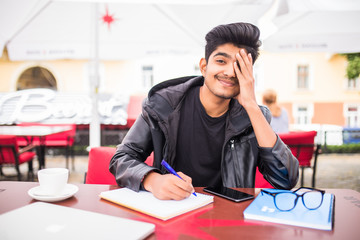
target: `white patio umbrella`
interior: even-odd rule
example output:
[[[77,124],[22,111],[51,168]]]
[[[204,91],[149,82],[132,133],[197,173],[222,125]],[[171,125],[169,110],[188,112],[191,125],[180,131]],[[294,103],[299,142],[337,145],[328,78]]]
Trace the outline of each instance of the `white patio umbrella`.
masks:
[[[93,1],[39,0],[0,0],[0,49],[2,53],[2,46],[6,46],[10,60],[80,59],[87,59],[92,58],[91,51],[93,45],[95,28],[94,23],[94,3],[98,2],[99,10],[99,59],[126,59],[146,55],[166,53],[189,53],[203,50],[204,36],[210,29],[219,24],[243,21],[254,23],[267,11],[274,0],[253,1],[243,0],[131,0],[104,1],[98,0]]]
[[[272,26],[272,32],[267,32],[267,35],[263,35],[263,46],[264,50],[275,52],[318,52],[343,53],[360,52],[360,1],[354,0],[278,0],[277,5],[273,12],[273,18],[268,16],[267,20],[272,18],[272,22],[267,21],[261,25],[262,33],[266,32],[266,27]]]
[[[107,59],[126,59],[165,53],[178,54],[203,52],[205,34],[212,28],[220,24],[244,21],[256,24],[258,19],[266,12],[274,1],[270,0],[257,0],[253,1],[243,0],[122,0],[113,1],[91,0],[85,1],[77,0],[73,1],[55,0],[0,0],[0,53],[5,46],[10,60],[40,60],[63,59],[90,59],[93,64],[93,71],[90,81],[92,88],[93,110],[93,118],[90,128],[90,147],[100,146],[100,127],[97,111],[98,61]]]

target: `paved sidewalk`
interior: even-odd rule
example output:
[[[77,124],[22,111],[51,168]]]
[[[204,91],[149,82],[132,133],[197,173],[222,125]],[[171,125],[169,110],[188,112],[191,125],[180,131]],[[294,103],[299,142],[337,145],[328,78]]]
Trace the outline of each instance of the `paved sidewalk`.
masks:
[[[316,177],[316,188],[341,188],[352,189],[360,192],[360,154],[320,154],[318,158]],[[84,183],[84,175],[87,170],[88,158],[87,156],[77,156],[75,160],[75,170],[70,171],[69,183]],[[65,167],[66,161],[64,156],[54,156],[46,155],[46,167]],[[304,186],[311,186],[312,169],[305,169]],[[24,163],[20,170],[25,174],[27,171],[27,165]],[[16,172],[11,169],[6,169],[5,173],[10,172],[14,174]],[[14,178],[8,179],[1,178],[1,180],[16,180],[15,176]],[[35,161],[34,166],[37,170],[37,161]],[[298,185],[300,184],[300,179]]]
[[[320,154],[318,157],[318,163],[317,165],[315,187],[320,188],[343,188],[352,189],[360,192],[360,154]],[[305,169],[304,186],[311,186],[312,169]]]

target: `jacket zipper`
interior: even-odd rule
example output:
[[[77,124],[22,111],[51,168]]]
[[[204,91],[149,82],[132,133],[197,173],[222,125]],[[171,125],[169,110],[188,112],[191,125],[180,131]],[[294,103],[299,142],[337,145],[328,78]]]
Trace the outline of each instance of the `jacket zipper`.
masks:
[[[237,152],[235,148],[235,141],[236,140],[232,139],[230,141],[230,146],[232,154],[233,166],[235,170],[239,169],[238,162]],[[235,179],[236,183],[237,184],[238,184],[236,180]]]
[[[222,152],[221,165],[222,163],[224,158],[226,153],[225,154],[225,149],[226,145],[230,142],[230,148],[232,151],[231,150],[232,154],[233,157],[233,154],[234,150],[236,153],[235,148],[235,141],[232,137],[240,135],[248,129],[248,127],[244,129],[240,132],[236,134],[234,134],[229,138],[224,141],[223,150],[222,148]],[[221,176],[224,182],[225,176],[224,178],[223,173],[221,170]],[[237,158],[237,153],[236,155],[236,160]]]
[[[236,149],[234,148],[234,144],[235,140],[233,139],[230,140],[231,150],[232,150]]]

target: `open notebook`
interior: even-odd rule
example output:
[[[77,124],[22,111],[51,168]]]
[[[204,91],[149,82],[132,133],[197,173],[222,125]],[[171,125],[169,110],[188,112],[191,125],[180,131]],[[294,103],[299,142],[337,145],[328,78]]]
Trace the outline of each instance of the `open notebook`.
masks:
[[[51,240],[76,239],[96,240],[111,239],[144,239],[155,231],[155,225],[149,223],[116,217],[57,205],[43,202],[37,202],[0,215],[0,240],[15,239],[22,239]]]
[[[136,192],[131,190],[127,188],[122,188],[120,189],[112,190],[100,193],[100,197],[107,200],[118,204],[131,209],[138,211],[163,220],[166,220],[196,209],[211,203],[213,202],[213,196],[197,193],[196,192],[197,196],[192,195],[188,198],[179,201],[173,200],[160,200],[154,197],[152,193],[146,191],[142,191]]]

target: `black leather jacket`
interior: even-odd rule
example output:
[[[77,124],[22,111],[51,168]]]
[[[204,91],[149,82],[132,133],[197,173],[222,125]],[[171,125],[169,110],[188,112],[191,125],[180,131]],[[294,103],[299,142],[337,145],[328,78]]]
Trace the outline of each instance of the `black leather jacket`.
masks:
[[[110,163],[110,171],[115,177],[118,185],[130,188],[136,191],[140,189],[142,179],[150,171],[166,172],[160,164],[162,159],[166,159],[170,165],[174,165],[176,150],[177,132],[180,116],[180,108],[184,97],[189,88],[203,85],[204,77],[184,77],[163,82],[153,87],[150,91],[148,97],[144,100],[142,112],[117,149]],[[238,101],[232,100],[230,104],[229,113],[226,120],[226,131],[222,154],[221,167],[220,171],[224,186],[250,188],[254,187],[256,168],[258,166],[265,179],[277,188],[290,189],[295,186],[298,180],[298,161],[291,153],[288,147],[278,137],[274,148],[265,148],[259,147],[247,113]],[[144,162],[153,150],[154,152],[154,166],[148,166]],[[266,107],[260,106],[266,118],[270,123],[271,115]]]

